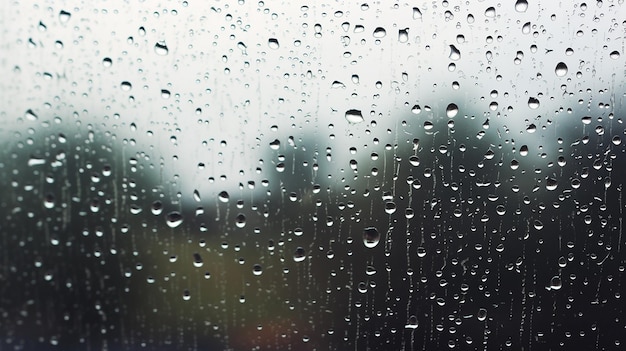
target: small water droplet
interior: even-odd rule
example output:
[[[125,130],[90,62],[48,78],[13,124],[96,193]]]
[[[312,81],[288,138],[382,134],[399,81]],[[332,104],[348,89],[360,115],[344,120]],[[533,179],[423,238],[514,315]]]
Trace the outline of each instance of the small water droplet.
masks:
[[[536,230],[540,230],[543,229],[544,225],[543,224],[540,220],[534,220],[534,221],[533,225]]]
[[[238,214],[236,218],[236,225],[238,228],[242,228],[245,227],[246,223],[246,219],[245,215],[241,214]]]
[[[380,240],[380,234],[377,229],[378,228],[372,227],[368,227],[363,230],[363,239],[364,245],[368,248],[373,248],[377,246]]]
[[[556,66],[555,70],[555,74],[559,77],[562,77],[566,75],[568,71],[568,69],[567,65],[563,62],[559,62]]]
[[[110,67],[111,67],[112,63],[112,59],[108,57],[105,57],[102,62],[103,66],[107,68]]]
[[[263,273],[263,269],[261,265],[259,264],[255,264],[253,267],[253,273],[255,276],[259,276]]]

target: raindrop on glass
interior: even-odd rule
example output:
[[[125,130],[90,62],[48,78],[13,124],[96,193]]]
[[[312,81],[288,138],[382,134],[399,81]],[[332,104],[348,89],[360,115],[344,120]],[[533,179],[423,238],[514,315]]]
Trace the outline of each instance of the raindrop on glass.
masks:
[[[373,248],[377,246],[380,240],[380,235],[376,227],[368,227],[363,230],[363,239],[364,245],[368,248]]]
[[[568,71],[568,69],[567,65],[563,62],[559,62],[556,66],[555,70],[555,74],[559,77],[562,77],[566,75]]]
[[[168,213],[166,217],[166,221],[167,225],[171,228],[175,228],[179,226],[183,222],[183,218],[181,214],[177,211],[173,211],[169,213]]]
[[[360,123],[364,121],[364,119],[360,110],[352,109],[345,111],[345,117],[348,122],[352,124],[355,124]]]

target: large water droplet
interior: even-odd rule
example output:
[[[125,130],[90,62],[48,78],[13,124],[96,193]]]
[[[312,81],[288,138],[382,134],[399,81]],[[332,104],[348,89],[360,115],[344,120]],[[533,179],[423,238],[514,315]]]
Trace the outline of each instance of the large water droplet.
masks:
[[[480,308],[477,314],[477,317],[479,321],[483,321],[486,320],[487,316],[487,310],[484,308]]]
[[[274,49],[275,50],[279,48],[280,46],[278,40],[275,38],[270,38],[268,41],[268,45],[270,49]]]
[[[241,214],[238,214],[236,218],[236,225],[238,228],[242,228],[245,227],[246,223],[246,219],[245,215]]]
[[[485,11],[485,17],[490,18],[495,18],[496,14],[496,11],[494,7],[488,7]]]
[[[553,276],[550,282],[550,289],[554,290],[558,290],[561,289],[562,285],[562,279],[558,276]]]
[[[373,35],[376,38],[382,38],[386,36],[386,31],[385,29],[381,27],[378,27],[374,30]]]
[[[515,4],[515,9],[516,11],[521,13],[526,12],[527,8],[528,8],[528,4],[527,0],[517,0]]]
[[[218,197],[219,201],[225,203],[229,202],[229,196],[228,192],[224,191],[221,191],[218,195]]]
[[[160,41],[155,44],[154,49],[155,53],[161,56],[165,56],[168,54],[169,50],[165,42],[164,41]]]
[[[295,250],[294,254],[293,259],[295,262],[300,262],[304,261],[306,257],[306,253],[304,248],[300,247],[299,247]]]
[[[203,266],[203,262],[202,258],[199,253],[194,253],[193,256],[194,261],[193,264],[195,267],[199,267],[198,268]]]
[[[558,186],[558,183],[556,179],[549,177],[548,177],[546,181],[546,189],[550,191],[556,190]]]
[[[406,329],[416,329],[418,326],[418,320],[416,316],[415,315],[411,315],[408,320],[406,325],[405,326]]]
[[[183,222],[183,218],[181,214],[177,211],[173,211],[169,213],[168,213],[166,217],[166,222],[169,227],[172,228],[178,227]]]
[[[459,110],[457,105],[453,103],[451,103],[447,106],[446,110],[446,114],[449,118],[453,118],[454,117],[458,114]]]
[[[64,10],[61,10],[59,13],[59,21],[62,23],[66,23],[70,20],[71,16],[71,13]]]
[[[380,234],[377,229],[378,228],[372,227],[368,227],[363,230],[363,239],[364,245],[368,248],[373,248],[377,246],[380,240]]]
[[[617,60],[620,56],[620,55],[619,51],[612,51],[609,55],[611,59]]]
[[[350,123],[355,124],[360,123],[364,121],[364,119],[360,110],[352,109],[346,111],[345,116],[346,120]]]
[[[567,65],[563,62],[559,62],[556,66],[555,70],[555,74],[559,77],[562,77],[566,75],[568,71],[568,69]]]
[[[461,53],[460,52],[455,46],[456,45],[449,45],[450,49],[450,51],[449,58],[454,61],[458,61],[461,57]]]
[[[540,104],[539,100],[538,99],[534,97],[530,97],[528,100],[528,104],[529,108],[534,109],[535,109],[539,108]]]

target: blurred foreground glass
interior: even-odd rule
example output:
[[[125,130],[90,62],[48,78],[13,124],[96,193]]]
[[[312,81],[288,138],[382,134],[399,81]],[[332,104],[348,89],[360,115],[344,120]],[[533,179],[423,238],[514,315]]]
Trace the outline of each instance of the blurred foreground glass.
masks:
[[[0,6],[0,120],[1,243],[0,350],[80,349],[293,350],[558,350],[621,350],[625,346],[623,220],[624,127],[626,6],[622,0],[583,2],[468,2],[297,3],[169,1],[156,5],[149,3],[8,2]]]

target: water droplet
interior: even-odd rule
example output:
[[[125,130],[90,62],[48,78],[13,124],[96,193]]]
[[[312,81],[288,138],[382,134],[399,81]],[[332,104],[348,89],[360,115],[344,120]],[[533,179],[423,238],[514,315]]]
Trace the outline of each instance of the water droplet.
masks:
[[[531,24],[530,22],[526,22],[522,27],[522,33],[525,34],[529,34],[531,30]]]
[[[415,167],[419,166],[420,162],[419,156],[413,155],[409,157],[409,161],[411,165]]]
[[[422,14],[419,8],[415,7],[413,7],[412,12],[413,10],[412,15],[413,19],[422,19]]]
[[[112,63],[112,59],[108,57],[105,57],[102,62],[103,66],[107,68],[110,67],[111,67]]]
[[[256,276],[260,276],[263,272],[262,266],[259,264],[255,264],[253,267],[253,274]]]
[[[546,189],[550,191],[556,190],[558,186],[558,183],[556,179],[549,177],[548,177],[546,181]]]
[[[406,29],[400,29],[398,32],[398,40],[400,43],[404,43],[408,42],[409,37],[408,34],[408,28],[404,28]]]
[[[484,308],[480,308],[477,314],[477,319],[480,321],[485,321],[487,317],[487,310]]]
[[[201,202],[201,199],[199,191],[196,188],[193,193],[193,197],[196,202]]]
[[[61,10],[59,13],[59,21],[62,23],[66,23],[70,20],[71,16],[71,13],[64,10]]]
[[[228,192],[224,191],[222,191],[218,194],[218,198],[220,202],[225,203],[229,202],[229,196]]]
[[[506,209],[505,206],[500,204],[496,206],[496,213],[499,215],[504,215],[506,213]]]
[[[124,91],[130,91],[132,89],[132,85],[131,83],[127,81],[123,81],[121,84],[121,89]]]
[[[609,55],[611,59],[617,60],[620,56],[620,55],[619,51],[612,51]]]
[[[360,123],[364,121],[364,119],[360,110],[352,109],[346,111],[345,116],[346,119],[349,123],[354,124]]]
[[[450,49],[449,59],[454,60],[452,61],[457,61],[461,58],[461,54],[459,50],[454,46],[456,45],[449,45]]]
[[[447,106],[446,110],[446,114],[449,118],[453,118],[454,117],[458,114],[459,110],[457,105],[453,103],[451,103]]]
[[[168,55],[169,50],[165,42],[163,41],[159,41],[161,42],[157,42],[154,47],[154,50],[157,55],[164,56]]]
[[[558,290],[561,289],[562,285],[562,280],[559,276],[555,276],[551,278],[550,283],[550,289],[554,290]]]
[[[55,199],[53,195],[51,194],[47,194],[44,198],[44,207],[48,209],[54,208],[55,206]]]
[[[199,253],[194,253],[193,256],[193,265],[198,268],[203,266],[203,262],[202,258]]]
[[[380,240],[380,235],[376,227],[368,227],[363,230],[363,239],[364,245],[368,248],[373,248],[377,246]]]
[[[183,218],[181,214],[177,211],[173,211],[169,213],[168,213],[166,217],[166,221],[167,225],[171,228],[175,228],[179,226],[183,222]]]
[[[544,225],[543,224],[540,220],[534,220],[534,221],[533,225],[536,230],[540,230],[543,229]]]
[[[568,71],[568,69],[567,65],[563,62],[559,62],[556,66],[555,70],[555,74],[559,77],[562,77],[566,75]]]
[[[540,104],[539,100],[538,99],[534,97],[530,97],[528,100],[528,104],[529,108],[534,109],[535,109],[539,108]]]
[[[269,48],[274,50],[279,49],[280,46],[278,40],[275,38],[271,38],[268,40],[268,44]]]
[[[246,223],[246,219],[245,215],[244,215],[240,213],[240,214],[237,215],[236,220],[236,225],[238,228],[242,228],[245,227]]]
[[[386,31],[385,29],[381,27],[378,27],[374,30],[373,34],[374,38],[378,38],[378,39],[382,38],[386,36]]]
[[[494,7],[490,7],[485,10],[485,17],[490,18],[495,18],[496,14],[496,11]]]
[[[586,125],[590,124],[592,121],[592,117],[590,116],[585,116],[581,118],[582,123]]]
[[[391,201],[389,201],[385,203],[385,211],[387,214],[391,214],[395,213],[397,208],[395,202]]]
[[[516,11],[521,13],[526,12],[528,7],[528,3],[527,0],[517,0],[515,4],[515,9]]]
[[[294,254],[293,259],[295,262],[300,262],[304,261],[306,257],[306,253],[304,248],[300,247],[299,247],[295,250]]]
[[[151,206],[151,212],[155,215],[159,215],[162,213],[163,209],[163,207],[162,202],[157,200],[158,201],[154,201]]]
[[[183,300],[185,301],[189,301],[191,297],[189,290],[184,290],[183,295]]]
[[[277,139],[276,139],[268,144],[272,150],[278,150],[280,147],[280,141]]]
[[[405,326],[406,329],[416,329],[418,326],[418,320],[416,316],[415,315],[411,315],[408,320],[406,325]]]
[[[30,121],[36,121],[38,118],[37,114],[31,109],[28,109],[25,113],[25,118]]]

